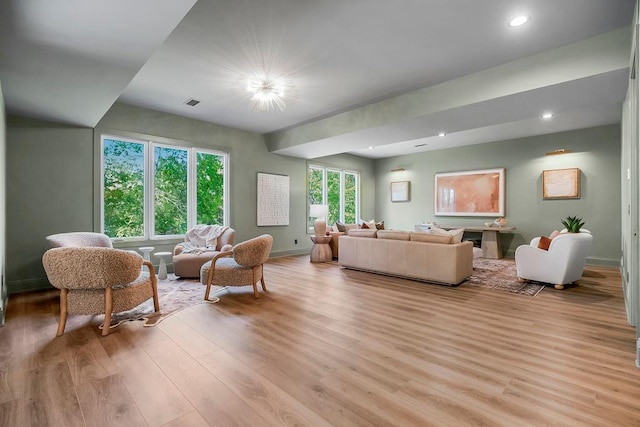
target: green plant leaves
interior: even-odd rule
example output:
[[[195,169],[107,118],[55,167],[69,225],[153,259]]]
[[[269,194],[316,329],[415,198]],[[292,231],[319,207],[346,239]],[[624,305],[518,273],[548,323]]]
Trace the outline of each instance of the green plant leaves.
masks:
[[[583,219],[576,216],[568,216],[565,220],[561,220],[561,222],[570,233],[579,233],[581,228],[585,223],[585,221],[581,220]]]

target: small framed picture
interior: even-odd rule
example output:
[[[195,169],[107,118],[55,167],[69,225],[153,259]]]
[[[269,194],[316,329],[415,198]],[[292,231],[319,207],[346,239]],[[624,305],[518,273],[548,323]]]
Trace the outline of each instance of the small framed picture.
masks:
[[[401,181],[397,182],[391,182],[391,202],[405,202],[409,201],[410,181]]]
[[[544,170],[543,173],[543,199],[565,199],[580,198],[580,168],[570,168],[568,169]]]

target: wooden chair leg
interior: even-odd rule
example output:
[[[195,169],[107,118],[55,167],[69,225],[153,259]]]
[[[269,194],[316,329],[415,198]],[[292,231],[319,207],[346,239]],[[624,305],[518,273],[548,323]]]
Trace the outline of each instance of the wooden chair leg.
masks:
[[[68,313],[67,312],[67,303],[68,289],[62,288],[60,294],[60,318],[56,336],[63,336]]]
[[[564,284],[556,284],[555,283],[554,288],[560,290],[564,289]]]
[[[107,336],[109,333],[113,306],[112,295],[112,288],[108,286],[105,290],[105,317],[103,325],[102,336]]]
[[[255,298],[259,298],[259,295],[257,286],[256,271],[256,267],[253,267],[252,270],[252,284]]]
[[[154,304],[154,311],[159,312],[160,310],[158,293],[157,286],[157,277],[152,263],[148,261],[144,261],[143,264],[147,266],[149,270],[150,274],[150,278],[152,283],[153,298]]]
[[[264,268],[262,265],[262,272],[260,280],[263,291],[267,292],[266,284],[264,278]]]
[[[215,268],[215,261],[217,258],[217,256],[212,259],[212,260],[210,269],[207,278],[206,288],[204,300],[209,301],[209,297],[211,288],[211,285],[213,281],[214,272]]]

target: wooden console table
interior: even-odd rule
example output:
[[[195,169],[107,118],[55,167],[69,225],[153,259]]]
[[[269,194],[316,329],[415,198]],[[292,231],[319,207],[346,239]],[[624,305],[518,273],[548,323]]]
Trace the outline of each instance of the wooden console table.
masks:
[[[512,232],[517,228],[504,226],[502,227],[495,226],[491,227],[481,226],[447,226],[439,225],[440,228],[448,230],[464,228],[466,232],[482,232],[482,239],[481,246],[484,258],[498,259],[503,257],[498,232],[508,233]]]

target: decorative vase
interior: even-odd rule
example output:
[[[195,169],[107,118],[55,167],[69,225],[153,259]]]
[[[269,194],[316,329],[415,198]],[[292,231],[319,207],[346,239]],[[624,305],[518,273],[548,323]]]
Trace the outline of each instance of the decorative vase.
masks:
[[[499,227],[505,226],[507,224],[507,220],[503,217],[500,217],[494,221],[494,224]]]

